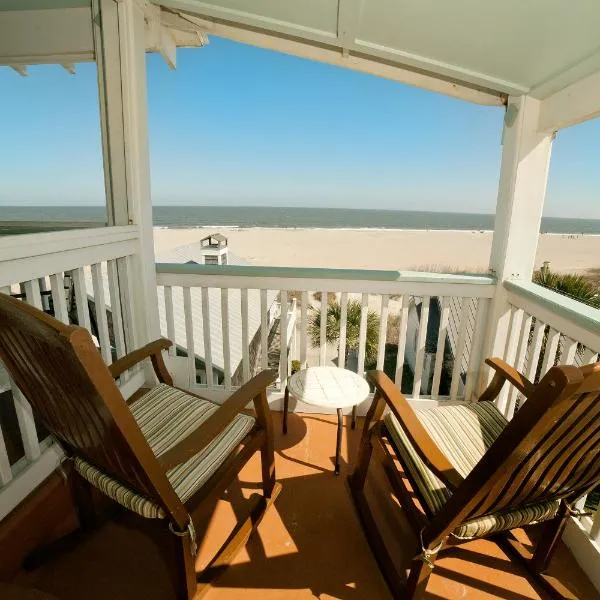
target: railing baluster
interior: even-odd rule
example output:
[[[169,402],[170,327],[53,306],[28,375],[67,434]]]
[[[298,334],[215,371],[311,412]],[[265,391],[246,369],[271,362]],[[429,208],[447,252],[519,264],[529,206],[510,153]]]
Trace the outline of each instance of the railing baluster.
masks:
[[[9,483],[12,479],[12,472],[4,438],[1,426],[0,427],[0,487],[5,485]]]
[[[534,382],[543,341],[545,325],[540,319],[536,318],[531,345],[530,344],[526,376],[530,381]]]
[[[287,328],[287,314],[288,310],[287,306],[288,300],[288,295],[286,290],[282,290],[280,293],[280,303],[281,307],[280,314],[280,373],[281,390],[284,391],[287,384],[288,368],[288,351]]]
[[[109,288],[109,295],[111,304],[112,326],[117,357],[120,358],[126,354],[123,321],[123,317],[119,287],[118,273],[116,260],[109,260],[107,263],[107,273]]]
[[[40,292],[39,281],[37,279],[24,282],[23,287],[25,295],[26,302],[39,309],[39,310],[43,310],[43,306]]]
[[[260,289],[260,296],[261,318],[261,361],[262,369],[264,370],[268,369],[268,345],[269,325],[268,320],[267,297],[267,289]]]
[[[229,323],[229,288],[221,288],[221,321],[222,329],[223,347],[224,369],[224,383],[226,391],[231,389],[231,369],[230,346]]]
[[[570,338],[564,335],[563,340],[563,344],[561,357],[560,364],[566,365],[570,365],[574,364],[577,350],[578,343]]]
[[[322,366],[326,364],[326,357],[327,343],[326,338],[327,316],[328,303],[327,302],[327,292],[322,290],[321,295],[320,322],[320,335],[319,358],[319,365]]]
[[[464,352],[465,350],[466,335],[467,329],[470,303],[468,298],[462,298],[462,302],[460,320],[460,325],[452,374],[450,393],[450,400],[454,402],[457,398]]]
[[[135,257],[130,255],[116,260],[119,268],[121,290],[121,300],[124,318],[124,331],[127,350],[131,351],[139,347],[138,341],[139,337],[138,328],[136,325],[136,311],[134,305],[134,296],[138,292],[135,284],[136,278],[134,277],[135,261]],[[132,373],[143,367],[139,366],[133,368]],[[171,341],[175,342],[175,338]]]
[[[167,338],[172,341],[173,345],[169,348],[168,352],[170,356],[175,356],[175,327],[174,320],[173,297],[173,291],[171,286],[164,286],[165,312],[165,317],[167,329]]]
[[[189,384],[191,386],[196,385],[196,372],[195,349],[193,322],[193,315],[191,297],[191,291],[189,287],[183,287],[183,301],[185,322],[186,340],[187,357]],[[204,315],[204,306],[203,308],[203,317]]]
[[[509,365],[514,365],[515,361],[522,329],[521,328],[523,320],[523,310],[515,306],[511,306],[511,316],[510,320],[509,333],[505,348],[504,359]],[[511,398],[513,389],[509,386],[505,385],[500,392],[496,401],[498,409],[509,419],[510,396]]]
[[[524,365],[526,357],[529,340],[529,335],[531,330],[532,316],[528,314],[524,313],[520,330],[518,344],[515,355],[514,366],[517,370],[522,373],[524,369]],[[518,394],[518,390],[514,386],[510,386],[509,391],[507,409],[507,418],[511,419],[513,416],[515,411]]]
[[[248,289],[244,287],[241,291],[241,314],[242,336],[242,352],[243,356],[242,358],[243,380],[244,383],[248,381],[250,377],[249,346],[250,344],[249,337],[249,332],[248,328],[249,324],[248,295]]]
[[[73,283],[74,290],[78,324],[91,332],[91,325],[88,302],[88,295],[86,287],[85,276],[83,268],[77,268],[70,272]]]
[[[346,345],[347,323],[348,292],[344,292],[341,294],[340,307],[341,314],[340,325],[339,347],[338,354],[338,363],[341,368],[345,368],[346,358]]]
[[[91,266],[92,279],[94,292],[94,303],[101,355],[106,363],[110,364],[112,360],[111,350],[106,310],[105,297],[102,269],[101,263],[96,263]]]
[[[593,519],[591,528],[590,533],[590,538],[595,542],[600,542],[600,510],[596,510],[595,514],[593,515]]]
[[[385,350],[387,338],[388,309],[389,303],[389,295],[382,295],[380,313],[380,323],[378,343],[377,363],[376,368],[383,371],[385,358]]]
[[[425,295],[422,299],[421,308],[420,320],[417,339],[417,345],[415,355],[415,366],[413,388],[413,398],[418,399],[420,395],[425,354],[426,337],[429,315],[430,297]]]
[[[50,277],[51,293],[53,302],[54,316],[63,323],[68,324],[69,322],[69,318],[66,303],[65,293],[64,278],[62,273],[51,274]]]
[[[207,386],[209,389],[213,387],[214,383],[213,373],[211,343],[210,307],[209,290],[207,287],[202,287],[201,290],[202,314],[203,328],[204,359],[205,365]]]
[[[300,358],[301,368],[304,369],[307,367],[307,350],[308,336],[307,332],[308,316],[308,291],[303,291],[301,295],[301,312],[300,335]]]
[[[366,348],[367,328],[367,322],[369,306],[369,296],[366,292],[362,294],[361,310],[361,314],[359,334],[358,363],[357,373],[362,377],[364,374],[364,370]]]
[[[554,365],[558,348],[560,333],[551,327],[550,326],[548,333],[542,366],[540,376],[540,381],[548,371]]]
[[[465,389],[465,400],[470,403],[473,393],[479,394],[479,387],[483,373],[482,364],[484,359],[483,354],[483,347],[486,325],[488,316],[489,300],[485,298],[477,298],[477,309],[468,365],[467,379]]]
[[[406,294],[401,297],[400,309],[399,332],[397,357],[395,379],[396,387],[401,390],[405,352],[407,332],[409,300],[410,296]]]
[[[441,378],[441,374],[444,360],[445,346],[446,341],[449,316],[449,311],[448,298],[443,296],[440,300],[441,302],[441,313],[438,333],[436,353],[433,379],[432,383],[431,396],[431,400],[437,400],[439,393],[439,389]]]
[[[598,353],[591,349],[586,347],[583,352],[582,360],[582,364],[590,364],[595,363],[598,359]]]

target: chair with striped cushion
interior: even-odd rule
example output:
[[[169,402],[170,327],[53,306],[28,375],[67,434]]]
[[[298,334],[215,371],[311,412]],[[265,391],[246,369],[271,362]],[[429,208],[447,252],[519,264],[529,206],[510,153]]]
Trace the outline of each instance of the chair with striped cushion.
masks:
[[[563,598],[565,590],[558,581],[544,574],[570,515],[578,513],[575,507],[577,499],[600,484],[600,363],[579,368],[572,366],[553,367],[536,386],[500,359],[489,359],[485,362],[495,371],[494,377],[478,402],[413,410],[406,399],[383,372],[372,371],[367,376],[376,389],[374,399],[366,418],[355,469],[350,478],[350,487],[366,533],[384,575],[396,597],[419,598],[423,596],[437,555],[445,546],[490,535],[524,562],[541,587],[552,596]],[[406,582],[388,552],[365,497],[364,487],[373,452],[382,462],[393,491],[399,498],[419,545]],[[527,401],[509,423],[493,402],[507,381],[515,386]],[[533,555],[517,542],[509,530],[544,522]]]
[[[224,565],[244,544],[278,494],[281,486],[275,480],[273,431],[265,388],[275,380],[275,372],[265,370],[235,392],[221,406],[172,386],[172,379],[165,366],[161,352],[171,346],[171,341],[159,339],[106,366],[86,329],[65,324],[25,303],[0,293],[0,356],[18,386],[32,406],[38,419],[60,442],[74,466],[72,478],[82,526],[93,517],[89,483],[120,505],[146,519],[153,519],[161,529],[167,550],[174,547],[170,560],[176,597],[187,600],[210,588],[211,576],[221,573]],[[246,463],[257,451],[261,456],[263,494],[205,570],[198,575],[195,570],[196,547],[194,518],[222,494]],[[159,384],[148,390],[138,390],[127,404],[115,382],[124,372],[147,358],[151,359]],[[251,401],[254,406],[254,413],[244,410]]]

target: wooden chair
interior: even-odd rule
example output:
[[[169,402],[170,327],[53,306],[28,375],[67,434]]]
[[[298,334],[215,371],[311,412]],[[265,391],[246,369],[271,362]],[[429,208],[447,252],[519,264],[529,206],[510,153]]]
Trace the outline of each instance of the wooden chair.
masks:
[[[265,389],[275,378],[275,372],[262,372],[229,397],[221,406],[172,386],[172,379],[164,364],[161,352],[172,344],[169,340],[159,339],[106,366],[86,329],[67,325],[23,302],[0,293],[0,356],[20,389],[33,407],[35,415],[60,442],[73,463],[78,490],[80,519],[84,525],[89,519],[91,484],[121,505],[147,519],[154,519],[162,529],[161,538],[173,545],[166,553],[173,565],[171,569],[177,599],[197,598],[210,587],[211,576],[220,573],[234,555],[244,544],[280,491],[280,485],[275,481],[273,430]],[[257,450],[261,455],[263,495],[203,572],[197,575],[195,568],[196,549],[194,515],[219,497]],[[129,407],[114,380],[125,371],[149,356],[160,384],[149,390],[141,391]],[[250,402],[254,403],[255,415],[247,413],[243,408]]]
[[[493,537],[524,561],[537,583],[551,596],[563,597],[565,590],[558,581],[544,574],[570,515],[576,513],[575,501],[600,482],[600,363],[580,368],[569,366],[553,367],[536,386],[500,359],[489,359],[485,361],[495,372],[492,381],[477,403],[413,410],[405,398],[383,372],[370,371],[368,377],[375,387],[375,396],[366,418],[355,469],[348,480],[364,529],[384,575],[396,598],[419,598],[423,596],[438,553],[445,546],[481,537]],[[365,498],[364,486],[373,451],[382,464],[393,491],[399,499],[419,543],[407,580],[391,559]],[[509,423],[492,403],[507,380],[527,399]],[[544,521],[533,555],[517,542],[509,530]]]

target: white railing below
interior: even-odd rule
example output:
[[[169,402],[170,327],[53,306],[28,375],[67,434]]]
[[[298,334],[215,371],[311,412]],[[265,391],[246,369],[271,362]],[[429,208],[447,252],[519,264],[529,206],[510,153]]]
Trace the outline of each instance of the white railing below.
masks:
[[[276,367],[279,371],[278,393],[286,387],[290,360],[298,360],[301,367],[330,364],[351,368],[362,374],[369,368],[386,369],[414,400],[433,402],[470,398],[477,389],[488,303],[494,292],[495,282],[492,277],[409,272],[179,264],[157,264],[157,282],[159,286],[159,309],[164,334],[175,342],[176,349],[172,350],[172,364],[184,364],[175,354],[187,355],[184,382],[211,393],[217,398],[248,379],[257,368]],[[274,304],[289,305],[289,310],[280,314],[277,331],[273,331],[269,315]],[[327,313],[338,322],[334,329],[328,324]],[[273,343],[274,338],[279,340],[279,349]],[[410,374],[413,382],[403,381]],[[334,298],[337,309],[330,308]],[[252,355],[261,359],[250,361]]]
[[[138,250],[138,227],[127,226],[0,237],[0,291],[13,296],[53,315],[62,322],[82,325],[91,332],[104,359],[108,363],[126,353],[127,344],[135,345],[132,327],[123,316],[133,314],[132,300],[134,291],[120,284],[133,280],[126,275],[132,270],[131,258]],[[4,366],[0,364],[0,392],[3,401],[12,403],[13,407],[4,406],[1,414],[16,416],[16,429],[9,428],[9,423],[0,421],[0,520],[6,515],[48,476],[58,466],[63,456],[61,449],[36,423],[31,406],[11,379]],[[120,382],[130,387],[139,376],[129,372]],[[18,456],[18,446],[22,446],[22,455]]]

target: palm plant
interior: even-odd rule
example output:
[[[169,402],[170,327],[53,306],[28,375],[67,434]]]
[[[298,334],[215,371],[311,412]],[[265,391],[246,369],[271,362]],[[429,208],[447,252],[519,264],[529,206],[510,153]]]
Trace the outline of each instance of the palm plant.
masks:
[[[533,282],[537,284],[596,308],[600,308],[600,288],[582,275],[573,273],[561,274],[553,272],[548,268],[543,268],[533,274]]]
[[[358,300],[350,299],[347,304],[346,339],[346,359],[350,351],[358,351],[362,307]],[[367,364],[376,362],[380,320],[376,312],[368,310],[367,314],[366,331],[365,358]],[[340,329],[342,312],[340,303],[337,299],[333,299],[328,304],[326,316],[326,343],[338,343],[340,336]],[[312,345],[317,348],[320,344],[321,314],[320,309],[312,308],[309,318],[308,327],[308,334]]]

